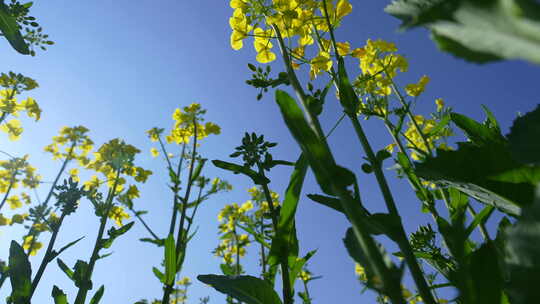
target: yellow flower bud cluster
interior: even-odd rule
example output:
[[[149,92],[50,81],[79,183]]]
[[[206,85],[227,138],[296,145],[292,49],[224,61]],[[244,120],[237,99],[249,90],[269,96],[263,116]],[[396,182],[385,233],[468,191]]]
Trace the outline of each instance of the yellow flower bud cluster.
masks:
[[[34,256],[37,254],[38,250],[40,250],[43,246],[44,245],[40,242],[34,240],[34,236],[32,235],[27,235],[24,239],[23,245],[22,246],[24,250],[29,252],[29,255]]]
[[[112,206],[110,211],[109,212],[108,217],[113,220],[114,220],[117,226],[120,227],[123,225],[123,220],[125,219],[129,219],[130,215],[126,212],[122,206],[114,205],[116,206]]]

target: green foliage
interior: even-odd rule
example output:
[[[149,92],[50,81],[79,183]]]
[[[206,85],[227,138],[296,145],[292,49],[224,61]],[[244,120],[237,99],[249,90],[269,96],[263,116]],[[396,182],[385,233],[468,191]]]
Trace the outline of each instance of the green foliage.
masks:
[[[10,247],[9,262],[9,276],[12,288],[10,299],[12,304],[26,304],[30,301],[31,287],[31,266],[28,257],[21,246],[13,240]]]
[[[515,120],[507,137],[509,142],[512,155],[515,159],[523,163],[536,165],[540,165],[540,141],[536,140],[540,137],[540,104],[536,109],[524,115],[519,117]]]
[[[506,229],[505,241],[506,245],[506,256],[505,260],[510,274],[510,282],[507,287],[508,294],[512,304],[536,303],[540,302],[540,290],[537,288],[540,281],[540,246],[538,241],[540,238],[540,192],[537,192],[536,201],[530,206],[525,207],[522,216],[514,227]]]
[[[480,63],[503,59],[521,59],[540,64],[540,4],[532,0],[486,0],[482,1],[470,0],[443,1],[438,0],[397,0],[385,8],[386,12],[402,20],[402,28],[408,28],[416,26],[424,26],[431,30],[432,37],[441,49],[467,60]]]
[[[30,54],[30,51],[27,44],[26,44],[22,35],[20,31],[15,17],[11,15],[11,12],[8,6],[2,1],[0,4],[0,30],[4,36],[15,50],[22,54],[26,55]]]
[[[236,174],[241,173],[251,178],[255,184],[265,184],[269,183],[269,180],[265,177],[260,176],[257,172],[249,168],[235,164],[219,160],[212,160],[212,162],[215,166],[232,172]]]
[[[101,248],[110,248],[115,239],[129,231],[132,227],[134,223],[135,222],[131,222],[127,224],[126,224],[121,227],[117,229],[115,227],[111,227],[108,231],[108,234],[109,238],[105,238],[101,240]]]
[[[63,290],[54,285],[52,291],[51,295],[54,299],[54,303],[57,304],[68,304],[67,297]]]
[[[534,196],[534,190],[540,179],[540,167],[536,166],[525,165],[515,159],[511,151],[512,147],[508,140],[500,134],[500,130],[491,113],[487,111],[488,119],[483,123],[479,123],[463,115],[452,113],[452,121],[467,134],[470,142],[459,142],[457,151],[447,151],[439,150],[436,157],[427,157],[425,161],[416,165],[416,173],[421,177],[430,181],[442,183],[456,188],[484,203],[491,205],[508,214],[515,216],[520,214],[521,207],[532,203]]]
[[[103,284],[96,292],[92,298],[91,297],[90,304],[98,304],[101,300],[102,297],[104,293],[105,288]]]
[[[299,248],[295,224],[295,216],[308,166],[307,160],[302,154],[298,159],[296,163],[295,168],[290,178],[283,203],[279,216],[278,228],[273,238],[268,259],[271,273],[269,277],[273,280],[278,263],[284,259],[288,259],[296,262],[299,252]],[[291,273],[290,279],[292,287],[297,275]],[[298,274],[302,267],[295,273]]]
[[[243,275],[239,276],[202,275],[200,275],[196,278],[202,282],[210,285],[218,291],[234,298],[239,301],[249,304],[281,304],[282,302],[277,294],[269,283],[256,277]]]

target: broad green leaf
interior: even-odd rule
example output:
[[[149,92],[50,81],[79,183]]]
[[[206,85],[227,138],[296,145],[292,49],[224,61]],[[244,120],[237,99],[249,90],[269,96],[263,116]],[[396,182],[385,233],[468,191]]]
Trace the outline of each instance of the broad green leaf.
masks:
[[[516,119],[513,124],[507,137],[508,138],[512,155],[516,160],[523,163],[540,165],[540,140],[538,140],[540,137],[540,104],[536,109]]]
[[[540,188],[539,186],[535,202],[530,206],[524,208],[522,217],[518,221],[514,227],[506,228],[506,263],[510,272],[510,281],[507,287],[508,296],[513,304],[540,303],[540,288],[538,288],[538,282],[540,282],[540,208]]]
[[[27,304],[29,301],[31,290],[31,266],[28,257],[21,246],[16,241],[12,241],[10,246],[9,255],[9,276],[11,283],[12,290],[11,293],[11,300],[13,304]]]
[[[74,274],[72,270],[59,258],[57,259],[57,263],[60,269],[72,280],[73,280],[73,274]]]
[[[273,238],[268,258],[268,263],[270,267],[272,282],[274,277],[277,264],[284,260],[292,257],[294,261],[298,256],[299,248],[295,225],[295,216],[308,166],[307,160],[302,153],[296,162],[294,170],[289,180],[289,184],[286,191],[285,196],[280,212],[278,226],[275,236]],[[290,271],[288,270],[282,269],[282,271]]]
[[[460,7],[452,15],[454,22],[448,21],[439,21],[429,25],[430,29],[439,36],[443,36],[453,40],[473,51],[483,53],[489,53],[507,59],[521,59],[540,64],[540,24],[538,19],[527,18],[525,14],[520,13],[523,8],[520,2],[531,2],[529,1],[503,0],[494,0],[479,2],[473,0],[461,1]],[[530,8],[534,10],[539,10],[539,3]]]
[[[110,248],[110,247],[116,238],[124,234],[129,231],[132,227],[134,223],[135,222],[131,222],[117,229],[113,226],[108,230],[108,232],[109,238],[105,239],[102,240],[101,247],[104,248]]]
[[[504,285],[503,276],[499,268],[498,253],[493,243],[484,243],[479,249],[472,253],[470,260],[471,282],[473,283],[474,297],[474,303],[485,304],[501,303]]]
[[[54,285],[52,291],[51,295],[54,299],[54,303],[57,304],[68,304],[67,297],[63,290]]]
[[[58,256],[64,251],[70,247],[74,245],[78,242],[84,238],[84,236],[76,240],[71,242],[64,246],[58,251],[53,250],[50,258],[49,261],[51,261]]]
[[[256,277],[243,275],[239,276],[227,276],[213,275],[200,275],[197,277],[199,281],[210,285],[218,291],[232,297],[241,302],[248,304],[282,304],[281,300],[277,294],[269,283]]]
[[[276,92],[276,100],[279,106],[285,122],[293,136],[301,148],[313,171],[319,185],[326,194],[334,195],[332,187],[346,187],[354,183],[355,177],[350,171],[344,168],[337,166],[325,140],[318,137],[308,124],[301,109],[297,105],[295,100],[287,93],[278,89]]]
[[[175,240],[172,234],[169,234],[165,242],[165,284],[173,284],[176,273],[176,251]]]
[[[90,300],[90,304],[98,304],[100,301],[104,293],[104,285],[102,285]]]
[[[536,63],[540,63],[540,4],[532,0],[457,0],[453,1],[435,0],[397,0],[384,10],[403,21],[402,28],[408,28],[419,25],[424,26],[431,30],[432,37],[441,49],[466,60],[481,63],[503,59],[523,59]]]
[[[15,18],[10,13],[8,6],[5,5],[3,1],[0,4],[0,30],[4,36],[9,42],[14,49],[20,53],[26,55],[30,54],[29,48],[19,30],[18,25]]]
[[[241,173],[251,178],[255,184],[261,185],[263,184],[267,184],[271,181],[265,177],[260,175],[252,169],[232,163],[227,162],[219,160],[213,160],[212,162],[216,167],[230,171],[231,171],[235,174]]]
[[[331,197],[315,194],[308,194],[307,196],[313,201],[328,207],[342,213],[344,213],[340,200],[337,198]]]
[[[437,0],[396,0],[384,8],[385,12],[393,16],[402,20],[401,29],[406,29],[417,26],[428,24],[441,19],[445,19],[455,10],[457,1]]]

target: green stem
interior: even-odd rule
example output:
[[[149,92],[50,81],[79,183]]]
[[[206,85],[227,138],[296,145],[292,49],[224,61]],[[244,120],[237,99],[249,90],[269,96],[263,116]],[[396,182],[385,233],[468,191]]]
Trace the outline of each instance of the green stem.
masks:
[[[116,177],[112,188],[105,202],[106,209],[105,213],[101,216],[100,225],[96,239],[91,257],[88,265],[88,269],[85,275],[85,279],[82,286],[79,289],[76,297],[75,304],[85,304],[87,294],[90,289],[90,287],[88,283],[91,279],[94,267],[96,262],[99,258],[99,250],[102,249],[101,244],[106,225],[108,218],[109,213],[113,206],[113,200],[115,196],[121,169],[118,169],[116,173]]]
[[[180,189],[179,187],[180,181],[180,177],[179,179],[182,164],[183,162],[186,145],[184,142],[182,149],[181,156],[175,175],[176,174],[177,179],[174,183],[173,188],[172,186],[174,198],[173,199],[173,209],[169,230],[169,234],[173,234],[175,229],[176,222],[178,210],[178,193]],[[171,166],[168,156],[166,156],[168,164],[168,169],[173,172],[174,172]],[[165,151],[165,149],[160,139],[160,143],[162,146],[162,150]]]
[[[195,118],[193,122],[194,127],[193,144],[191,159],[191,161],[188,178],[188,182],[186,190],[185,195],[182,201],[182,207],[180,221],[177,234],[176,243],[176,256],[178,256],[181,250],[185,250],[184,237],[183,233],[186,216],[187,206],[189,202],[189,198],[193,182],[192,180],[193,172],[195,167],[195,163],[197,143],[197,124]],[[162,302],[167,304],[169,303],[170,295],[173,289],[174,282],[170,284],[166,284],[163,295]],[[176,215],[178,208],[176,203],[173,217],[176,219]],[[177,199],[177,195],[175,192],[175,202]],[[182,265],[176,265],[181,268]],[[183,148],[182,155],[184,152]]]
[[[50,240],[45,254],[43,258],[36,274],[31,284],[30,301],[47,266],[52,260],[52,254],[55,242],[61,226],[66,215],[66,213],[62,213],[58,223],[55,224],[53,232]]]
[[[382,169],[381,162],[377,159],[365,134],[360,124],[356,115],[348,115],[352,123],[361,144],[373,168],[374,173],[388,210],[391,216],[399,223],[398,235],[399,239],[397,244],[404,255],[406,261],[409,266],[411,273],[419,291],[425,303],[430,304],[434,304],[436,303],[425,279],[423,273],[413,252],[405,232],[399,213]]]
[[[0,210],[1,210],[6,202],[11,190],[12,190],[13,186],[15,183],[15,178],[18,173],[18,170],[14,170],[16,171],[12,174],[10,181],[10,183],[3,199],[2,198],[2,202],[0,204]]]
[[[292,287],[290,282],[290,278],[288,262],[287,258],[280,258],[281,270],[282,276],[283,294],[284,304],[291,304],[294,302],[293,295]],[[267,183],[263,183],[262,186],[265,197],[268,203],[271,215],[272,224],[274,229],[274,233],[277,233],[278,229],[278,220],[275,208],[274,207],[272,197]],[[264,170],[261,164],[257,162],[258,171],[261,176],[265,177]]]

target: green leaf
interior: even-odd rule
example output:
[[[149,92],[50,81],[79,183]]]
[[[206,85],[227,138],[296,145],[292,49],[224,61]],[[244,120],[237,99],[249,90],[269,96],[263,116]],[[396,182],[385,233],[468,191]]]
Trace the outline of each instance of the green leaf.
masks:
[[[60,269],[72,280],[73,280],[73,274],[74,274],[72,270],[59,258],[57,259],[57,263]]]
[[[165,241],[165,284],[169,285],[173,283],[176,273],[176,250],[175,241],[173,235],[170,233]]]
[[[78,242],[84,238],[84,236],[76,240],[69,243],[63,247],[58,251],[52,251],[51,257],[50,257],[49,261],[51,261],[58,256],[64,251],[70,247],[74,245]]]
[[[220,263],[220,269],[221,269],[223,274],[227,276],[230,276],[235,275],[236,271],[233,267],[233,266],[226,264],[222,263],[221,265]]]
[[[104,285],[102,285],[90,300],[90,304],[98,304],[100,301],[104,293]]]
[[[338,71],[339,79],[338,77],[339,96],[339,100],[343,108],[345,113],[349,115],[356,115],[358,108],[359,103],[358,98],[352,86],[346,71],[345,64],[343,58],[339,55],[338,62]]]
[[[493,212],[495,208],[493,206],[489,205],[485,207],[484,208],[480,213],[476,214],[476,215],[471,223],[466,229],[466,235],[469,236],[478,225],[483,224],[487,221]]]
[[[197,166],[194,171],[192,177],[191,182],[194,182],[200,175],[205,164],[207,160],[208,159],[201,159],[200,161],[199,159]]]
[[[461,129],[465,132],[468,138],[476,145],[480,146],[484,146],[496,144],[501,144],[505,142],[505,139],[500,132],[498,126],[494,127],[489,124],[483,124],[475,121],[471,119],[464,115],[456,113],[451,113],[451,118],[454,123]]]
[[[385,7],[384,11],[393,16],[402,20],[401,29],[406,29],[417,26],[428,24],[439,19],[444,19],[453,12],[456,7],[456,1],[436,0],[397,0]]]
[[[501,135],[498,124],[489,110],[485,109],[487,118],[483,124],[459,114],[452,113],[452,120],[469,135],[470,142],[460,142],[456,151],[449,151],[437,150],[437,157],[427,157],[424,162],[416,165],[416,171],[417,175],[429,181],[436,182],[453,187],[482,202],[494,206],[507,214],[515,216],[520,214],[521,207],[532,203],[534,196],[534,189],[540,181],[540,166],[532,166],[523,164],[515,160],[509,148],[508,141]]]
[[[268,262],[270,269],[272,281],[275,275],[277,264],[282,261],[291,257],[295,260],[298,256],[299,248],[295,225],[295,216],[301,192],[305,178],[308,166],[307,160],[302,153],[296,162],[294,170],[289,180],[289,184],[286,191],[285,196],[280,212],[278,226],[277,230],[273,238],[268,258]],[[281,270],[285,272],[290,270]]]
[[[200,275],[197,277],[199,281],[210,285],[218,291],[232,297],[241,302],[248,304],[282,304],[281,300],[270,284],[268,282],[252,276],[227,276],[213,275]]]
[[[116,229],[113,225],[108,231],[109,238],[105,239],[102,239],[101,247],[104,248],[110,248],[110,247],[116,238],[124,234],[129,231],[132,227],[134,223],[135,222],[131,222],[125,225],[124,225],[118,229]]]
[[[315,194],[308,194],[307,196],[313,201],[328,207],[342,213],[344,213],[340,200],[337,198],[331,197]]]
[[[270,180],[254,171],[249,168],[232,163],[227,162],[219,160],[213,160],[212,162],[216,167],[230,171],[234,173],[235,174],[241,173],[251,178],[255,184],[261,185],[270,183]]]
[[[537,19],[527,18],[526,14],[520,13],[523,9],[521,3],[531,1],[499,0],[483,1],[482,5],[474,0],[462,1],[459,7],[452,15],[454,22],[440,21],[429,25],[430,29],[439,36],[443,36],[458,42],[474,52],[489,53],[502,58],[527,60],[539,64],[540,62],[540,24]],[[532,5],[532,10],[538,10],[539,4]]]
[[[54,299],[54,303],[57,304],[68,304],[67,297],[63,290],[54,285],[52,291],[51,295]]]
[[[540,137],[540,104],[536,109],[516,119],[513,124],[507,137],[508,138],[512,155],[516,160],[522,163],[540,165],[540,141],[538,140]]]
[[[276,100],[279,106],[285,122],[293,136],[301,148],[313,171],[319,185],[326,194],[330,195],[334,195],[332,187],[345,187],[354,184],[355,176],[347,169],[337,166],[325,140],[318,137],[305,120],[304,114],[295,101],[289,94],[280,90],[276,90]]]
[[[139,239],[141,242],[145,242],[154,244],[160,247],[164,246],[165,242],[165,239],[162,239],[156,240],[152,238],[143,238]]]
[[[290,280],[290,286],[294,287],[297,278],[299,277],[302,270],[304,266],[309,260],[317,251],[318,250],[312,250],[307,253],[304,257],[300,258],[290,256],[288,261],[290,270],[289,278]]]
[[[380,244],[376,244],[383,258],[385,269],[384,271],[390,271],[392,282],[387,282],[381,281],[376,274],[377,272],[369,253],[363,250],[352,228],[349,228],[346,233],[346,236],[343,241],[349,254],[354,261],[365,268],[367,279],[367,285],[370,287],[383,292],[389,288],[384,285],[390,285],[399,286],[402,274],[402,269],[397,268],[393,263]]]
[[[13,304],[25,304],[29,303],[31,290],[31,265],[23,248],[16,242],[12,241],[10,246],[9,255],[9,276],[12,288],[11,295],[11,300]]]
[[[498,253],[494,244],[492,243],[485,243],[471,255],[470,266],[471,276],[471,280],[474,286],[474,294],[475,298],[474,303],[483,304],[501,303],[502,296],[504,285],[504,281],[500,270],[498,258]]]
[[[89,266],[87,262],[80,260],[78,260],[73,268],[73,274],[72,278],[76,286],[80,288],[91,289],[92,289],[92,283],[89,277]]]
[[[449,115],[444,115],[440,121],[439,121],[435,127],[425,134],[426,138],[430,138],[430,137],[438,135],[443,129],[447,126],[451,119],[451,116]]]
[[[22,54],[26,55],[31,54],[27,44],[25,43],[24,39],[19,30],[15,17],[12,16],[8,7],[2,1],[0,4],[0,30],[4,36],[15,50]]]
[[[522,216],[514,227],[510,227],[506,229],[506,263],[510,272],[510,281],[506,288],[512,304],[540,303],[540,290],[537,283],[540,282],[540,206],[540,188],[539,186],[534,204],[524,208]]]
[[[455,1],[433,0],[400,0],[394,2],[384,10],[403,21],[402,28],[409,28],[415,26],[422,25],[431,30],[432,37],[441,49],[466,60],[481,63],[503,59],[523,59],[536,63],[540,63],[540,4],[531,0],[463,0]]]
[[[165,283],[165,275],[159,270],[155,267],[153,267],[152,270],[154,274],[158,279],[159,280],[161,281],[159,282]]]

